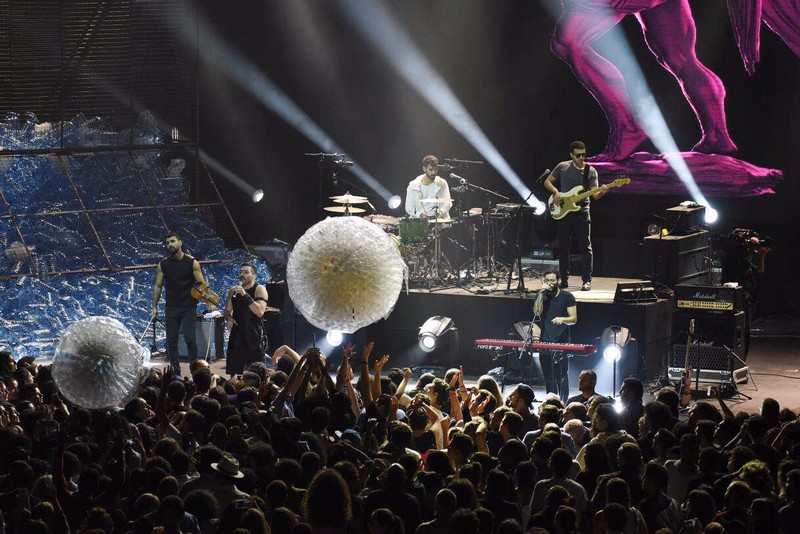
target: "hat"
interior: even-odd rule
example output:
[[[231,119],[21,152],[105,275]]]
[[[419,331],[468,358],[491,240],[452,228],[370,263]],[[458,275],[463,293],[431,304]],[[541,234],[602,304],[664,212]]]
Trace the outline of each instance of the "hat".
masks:
[[[339,437],[342,441],[346,440],[358,448],[360,448],[362,444],[362,439],[360,434],[356,430],[352,429],[347,429],[340,433],[337,430],[337,434],[340,434]]]
[[[519,384],[516,389],[518,397],[524,401],[528,406],[531,406],[535,400],[535,395],[534,391],[531,387],[526,384]]]
[[[232,456],[228,454],[223,454],[223,456],[219,462],[210,463],[212,468],[222,474],[233,478],[240,479],[244,477],[244,474],[239,469],[239,462]]]

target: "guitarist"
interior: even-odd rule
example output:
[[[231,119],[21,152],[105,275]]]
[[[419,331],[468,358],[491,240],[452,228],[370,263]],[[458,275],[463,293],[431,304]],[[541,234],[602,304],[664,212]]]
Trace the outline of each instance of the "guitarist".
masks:
[[[570,264],[570,246],[573,236],[583,257],[582,266],[582,291],[591,291],[593,256],[591,242],[590,202],[588,198],[580,202],[581,209],[556,222],[559,245],[559,267],[561,283],[560,287],[565,289],[569,286]],[[560,203],[560,194],[580,185],[585,190],[598,186],[598,175],[596,169],[586,163],[586,145],[581,141],[573,141],[570,146],[570,160],[559,163],[545,181],[544,186],[552,194],[554,203]],[[598,199],[605,195],[605,191],[599,191],[592,197]]]
[[[164,242],[169,256],[157,264],[157,273],[153,290],[152,311],[153,318],[157,315],[157,308],[162,290],[162,286],[166,286],[165,324],[167,345],[167,356],[173,373],[180,374],[178,347],[179,334],[182,328],[190,362],[197,360],[197,347],[195,326],[198,300],[190,293],[195,282],[205,284],[199,262],[193,257],[182,251],[182,239],[173,233],[166,235]]]

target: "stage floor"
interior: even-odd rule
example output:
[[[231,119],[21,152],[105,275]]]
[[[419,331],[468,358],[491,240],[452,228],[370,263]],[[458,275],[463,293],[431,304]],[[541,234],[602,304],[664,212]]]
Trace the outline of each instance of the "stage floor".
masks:
[[[542,286],[540,277],[526,274],[524,281],[524,290],[520,290],[519,277],[513,277],[510,288],[507,293],[508,283],[507,278],[490,280],[480,283],[476,283],[463,287],[427,288],[416,288],[408,290],[413,293],[433,293],[465,296],[478,294],[482,296],[507,298],[512,297],[533,298]],[[626,278],[594,277],[592,281],[592,289],[588,291],[581,291],[582,282],[580,276],[570,276],[568,291],[573,293],[578,302],[588,302],[608,304],[612,304],[618,283],[628,283],[640,281]]]

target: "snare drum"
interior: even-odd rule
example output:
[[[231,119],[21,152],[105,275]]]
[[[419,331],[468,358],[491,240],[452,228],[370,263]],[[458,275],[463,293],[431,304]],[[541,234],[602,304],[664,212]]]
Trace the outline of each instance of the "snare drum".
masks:
[[[399,235],[400,239],[404,244],[411,243],[418,243],[427,241],[428,235],[428,220],[423,218],[403,218],[398,221]]]
[[[372,223],[377,225],[387,232],[393,232],[397,226],[398,222],[398,218],[391,216],[378,214],[374,214],[363,217]]]

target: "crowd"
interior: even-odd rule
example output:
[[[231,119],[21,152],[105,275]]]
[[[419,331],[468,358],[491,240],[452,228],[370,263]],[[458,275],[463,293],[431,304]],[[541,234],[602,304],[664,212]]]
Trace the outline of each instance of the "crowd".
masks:
[[[89,411],[60,397],[49,367],[0,352],[0,532],[5,533],[428,533],[516,533],[797,532],[800,526],[800,425],[795,414],[766,398],[758,415],[733,414],[723,400],[694,403],[687,413],[679,413],[679,397],[671,387],[657,391],[654,400],[643,405],[643,384],[635,378],[624,379],[618,403],[595,392],[596,376],[590,370],[581,373],[580,394],[565,403],[551,395],[538,402],[531,387],[519,383],[505,396],[491,376],[480,377],[474,387],[466,387],[462,369],[451,369],[442,376],[423,374],[411,388],[409,369],[385,369],[389,356],[371,357],[372,344],[359,351],[346,346],[337,370],[317,348],[300,355],[287,346],[279,347],[269,363],[253,363],[241,374],[225,379],[214,374],[203,359],[192,363],[188,377],[174,376],[170,369],[150,369],[123,408]]]

